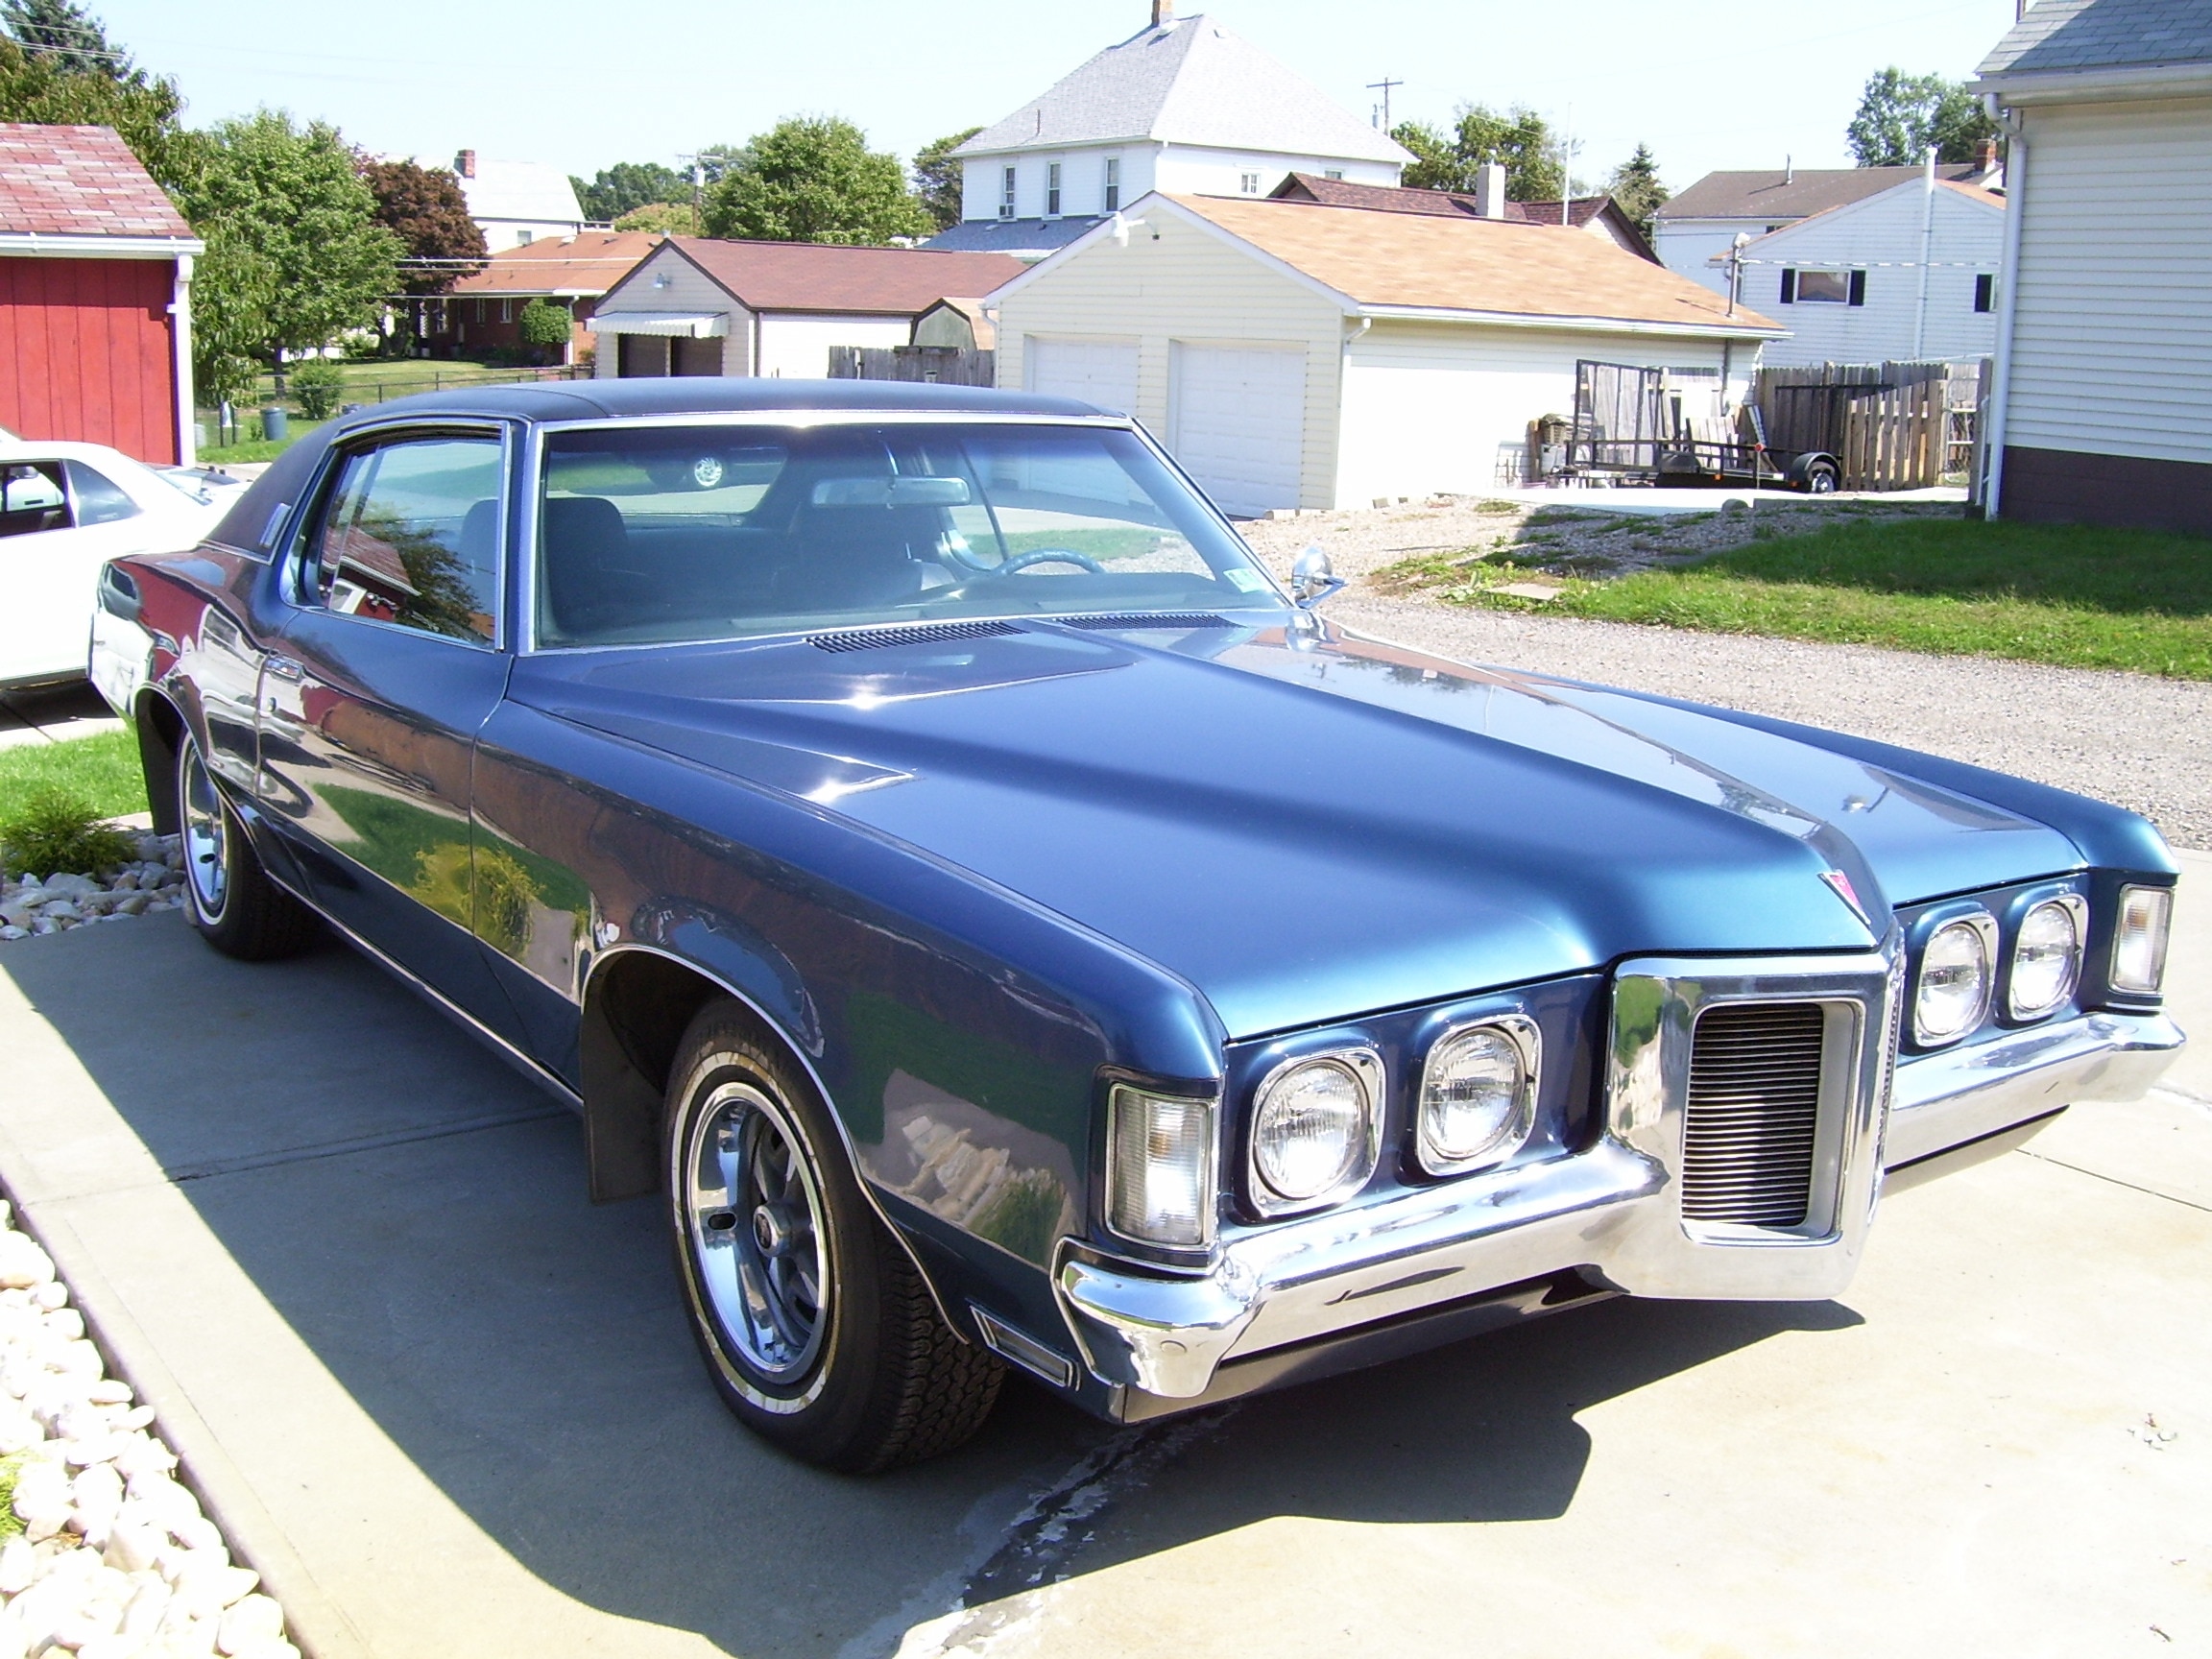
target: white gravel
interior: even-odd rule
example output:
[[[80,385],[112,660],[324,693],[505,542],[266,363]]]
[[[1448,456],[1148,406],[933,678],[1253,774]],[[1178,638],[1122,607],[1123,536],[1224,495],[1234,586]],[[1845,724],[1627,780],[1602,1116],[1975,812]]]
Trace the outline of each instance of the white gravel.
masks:
[[[101,876],[77,873],[26,873],[21,879],[0,880],[0,942],[71,929],[85,925],[174,909],[182,906],[182,857],[179,836],[138,835],[135,860]]]
[[[13,1226],[10,1207],[0,1202],[0,1479],[12,1484],[11,1527],[0,1527],[0,1659],[24,1659],[64,1648],[84,1659],[299,1659],[277,1602],[256,1591],[258,1575],[233,1563],[220,1531],[175,1475],[180,1459],[153,1432],[153,1408],[133,1404],[130,1386],[106,1377],[104,1361],[43,1248]]]

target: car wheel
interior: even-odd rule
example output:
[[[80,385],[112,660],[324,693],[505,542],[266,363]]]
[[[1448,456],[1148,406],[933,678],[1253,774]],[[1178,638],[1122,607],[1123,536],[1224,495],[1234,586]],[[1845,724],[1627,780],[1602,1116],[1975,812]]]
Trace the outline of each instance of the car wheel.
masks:
[[[962,1341],[945,1323],[917,1269],[864,1199],[825,1105],[807,1079],[740,1004],[720,999],[695,1017],[680,1046],[667,1095],[665,1138],[675,1254],[694,1333],[716,1387],[733,1412],[755,1432],[805,1461],[849,1473],[871,1473],[949,1451],[979,1431],[995,1402],[1004,1372],[995,1355]]]
[[[1835,467],[1826,462],[1816,462],[1808,467],[1804,486],[1806,493],[1815,494],[1835,493],[1839,486],[1839,475]]]
[[[243,960],[270,960],[297,954],[315,941],[321,927],[315,913],[269,878],[240,822],[221,794],[194,738],[187,733],[180,740],[176,771],[178,817],[183,859],[185,907],[190,924],[217,950]]]

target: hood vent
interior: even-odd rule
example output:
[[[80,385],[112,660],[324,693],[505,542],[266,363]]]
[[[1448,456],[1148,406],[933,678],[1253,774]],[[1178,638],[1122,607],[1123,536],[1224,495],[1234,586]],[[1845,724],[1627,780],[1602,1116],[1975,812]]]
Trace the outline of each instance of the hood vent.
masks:
[[[980,622],[898,625],[808,636],[806,642],[825,652],[843,653],[911,644],[926,644],[1019,635],[1022,630],[1002,622],[984,621]]]
[[[1236,625],[1220,615],[1197,613],[1161,613],[1115,614],[1052,618],[1059,625],[1074,629],[1093,631],[1228,629]]]

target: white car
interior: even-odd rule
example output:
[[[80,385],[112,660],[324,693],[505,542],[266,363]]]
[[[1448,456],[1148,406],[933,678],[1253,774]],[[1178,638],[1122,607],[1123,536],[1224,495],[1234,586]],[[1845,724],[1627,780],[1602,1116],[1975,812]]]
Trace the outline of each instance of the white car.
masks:
[[[129,554],[182,550],[199,542],[239,495],[241,482],[220,473],[145,465],[105,445],[13,439],[0,443],[0,587],[12,622],[0,635],[0,686],[41,685],[84,677],[99,576],[108,560]]]

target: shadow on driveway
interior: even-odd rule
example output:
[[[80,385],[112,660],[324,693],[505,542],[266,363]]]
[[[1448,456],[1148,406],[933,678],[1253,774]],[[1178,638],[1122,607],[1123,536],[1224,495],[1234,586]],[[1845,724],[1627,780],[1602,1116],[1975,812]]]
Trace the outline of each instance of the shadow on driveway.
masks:
[[[1045,1575],[1082,1572],[1282,1513],[1383,1523],[1515,1521],[1559,1516],[1574,1499],[1590,1449],[1575,1411],[1780,1333],[1857,1323],[1838,1305],[1617,1304],[1225,1409],[1198,1423],[1118,1432],[1017,1384],[981,1438],[953,1456],[870,1480],[826,1476],[769,1452],[730,1419],[698,1371],[653,1201],[593,1207],[586,1199],[580,1125],[566,1111],[362,958],[336,945],[286,965],[242,966],[208,951],[178,919],[162,918],[28,941],[0,951],[0,964],[64,1041],[252,1284],[387,1436],[488,1535],[551,1587],[606,1611],[696,1631],[728,1650],[766,1656],[891,1648],[908,1623],[1014,1592]],[[1050,1500],[1006,1535],[1032,1494],[1120,1465],[1114,1511],[1053,1545]],[[377,1540],[377,1552],[403,1567],[406,1540]],[[108,1237],[92,1242],[106,1254],[145,1245]],[[97,1190],[99,1169],[74,1171],[78,1190]]]

